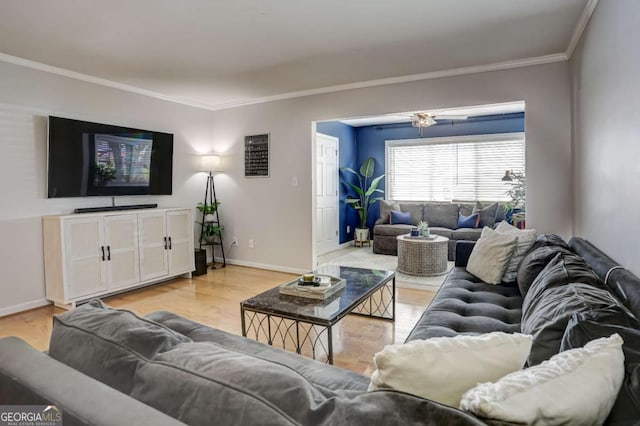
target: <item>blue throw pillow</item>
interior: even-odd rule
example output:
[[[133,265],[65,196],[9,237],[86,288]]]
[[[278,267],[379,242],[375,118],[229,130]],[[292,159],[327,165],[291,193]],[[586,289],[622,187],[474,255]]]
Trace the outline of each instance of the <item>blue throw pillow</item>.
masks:
[[[460,214],[459,213],[458,224],[458,228],[478,228],[480,218],[478,213],[474,213],[468,216],[467,216]]]
[[[397,224],[403,224],[412,225],[412,220],[410,212],[403,212],[399,211],[391,210],[390,215],[390,224],[394,225]]]

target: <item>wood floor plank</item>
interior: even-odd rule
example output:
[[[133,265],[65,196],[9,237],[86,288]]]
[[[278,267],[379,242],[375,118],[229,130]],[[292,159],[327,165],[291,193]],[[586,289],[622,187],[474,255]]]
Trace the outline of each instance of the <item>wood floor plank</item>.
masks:
[[[104,299],[105,303],[114,307],[128,309],[142,315],[161,310],[170,311],[198,322],[229,332],[240,335],[241,331],[239,302],[289,280],[294,276],[290,274],[245,267],[230,265],[223,269],[209,270],[208,274],[190,279],[181,278]],[[334,347],[335,365],[367,375],[375,369],[371,358],[387,344],[402,343],[434,296],[434,292],[402,288],[396,288],[396,321],[392,322],[353,315],[349,315],[340,322],[334,333]],[[65,311],[51,306],[0,318],[0,337],[18,336],[41,351],[48,348],[53,315]]]

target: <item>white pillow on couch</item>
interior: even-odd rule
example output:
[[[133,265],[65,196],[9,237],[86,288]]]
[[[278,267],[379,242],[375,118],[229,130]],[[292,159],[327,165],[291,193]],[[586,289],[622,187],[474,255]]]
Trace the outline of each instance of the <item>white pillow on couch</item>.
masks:
[[[403,344],[389,345],[373,356],[377,369],[372,374],[369,390],[394,389],[453,406],[458,408],[462,394],[480,382],[497,380],[507,374],[522,368],[529,354],[532,342],[531,336],[517,333],[511,334],[499,332],[477,335],[460,335],[453,337],[440,337],[423,340],[416,340]]]
[[[489,284],[499,284],[503,277],[506,268],[512,255],[516,249],[517,239],[514,235],[500,233],[488,227],[484,227],[482,231],[481,236],[475,244],[466,267],[467,271]]]
[[[536,237],[536,229],[519,229],[511,225],[505,221],[501,221],[494,230],[500,233],[514,236],[517,238],[516,247],[506,267],[502,280],[504,282],[512,282],[516,281],[518,268],[522,260],[529,250],[535,241]]]
[[[460,405],[461,409],[469,411],[482,418],[520,424],[537,425],[600,425],[604,423],[616,399],[624,377],[624,355],[622,349],[623,340],[617,333],[607,338],[602,338],[589,342],[582,348],[568,350],[555,355],[550,359],[538,365],[509,374],[494,383],[481,383],[463,395]]]

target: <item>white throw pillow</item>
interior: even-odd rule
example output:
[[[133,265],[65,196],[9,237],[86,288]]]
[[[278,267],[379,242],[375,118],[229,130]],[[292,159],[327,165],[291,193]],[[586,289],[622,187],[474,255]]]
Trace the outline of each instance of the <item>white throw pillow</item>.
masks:
[[[616,334],[607,338],[598,339],[590,342],[582,348],[572,349],[558,354],[539,365],[507,375],[495,383],[482,383],[465,393],[460,404],[461,409],[472,412],[482,418],[495,420],[533,425],[602,425],[614,404],[624,376],[624,356],[622,350],[622,338]]]
[[[512,282],[516,280],[519,265],[522,260],[533,244],[536,238],[536,229],[519,229],[511,225],[505,221],[501,221],[498,225],[495,230],[500,233],[505,234],[512,235],[517,238],[517,245],[508,263],[502,278],[502,282]]]
[[[517,239],[514,235],[502,234],[486,226],[482,231],[480,239],[476,243],[469,258],[466,270],[488,284],[499,284],[501,281],[510,259],[516,247]]]
[[[522,368],[530,351],[532,340],[530,335],[496,332],[480,335],[461,335],[453,337],[442,337],[413,341],[403,344],[389,345],[373,356],[377,369],[372,374],[369,390],[394,389],[457,407],[463,393],[481,382],[495,380],[509,373]]]

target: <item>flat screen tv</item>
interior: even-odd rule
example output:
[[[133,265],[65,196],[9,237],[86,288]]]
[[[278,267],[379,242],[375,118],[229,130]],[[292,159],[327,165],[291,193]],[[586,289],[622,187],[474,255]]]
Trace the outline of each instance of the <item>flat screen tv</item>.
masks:
[[[143,195],[170,195],[172,191],[173,134],[164,133],[75,120],[50,116],[48,135],[48,198],[100,196]]]

